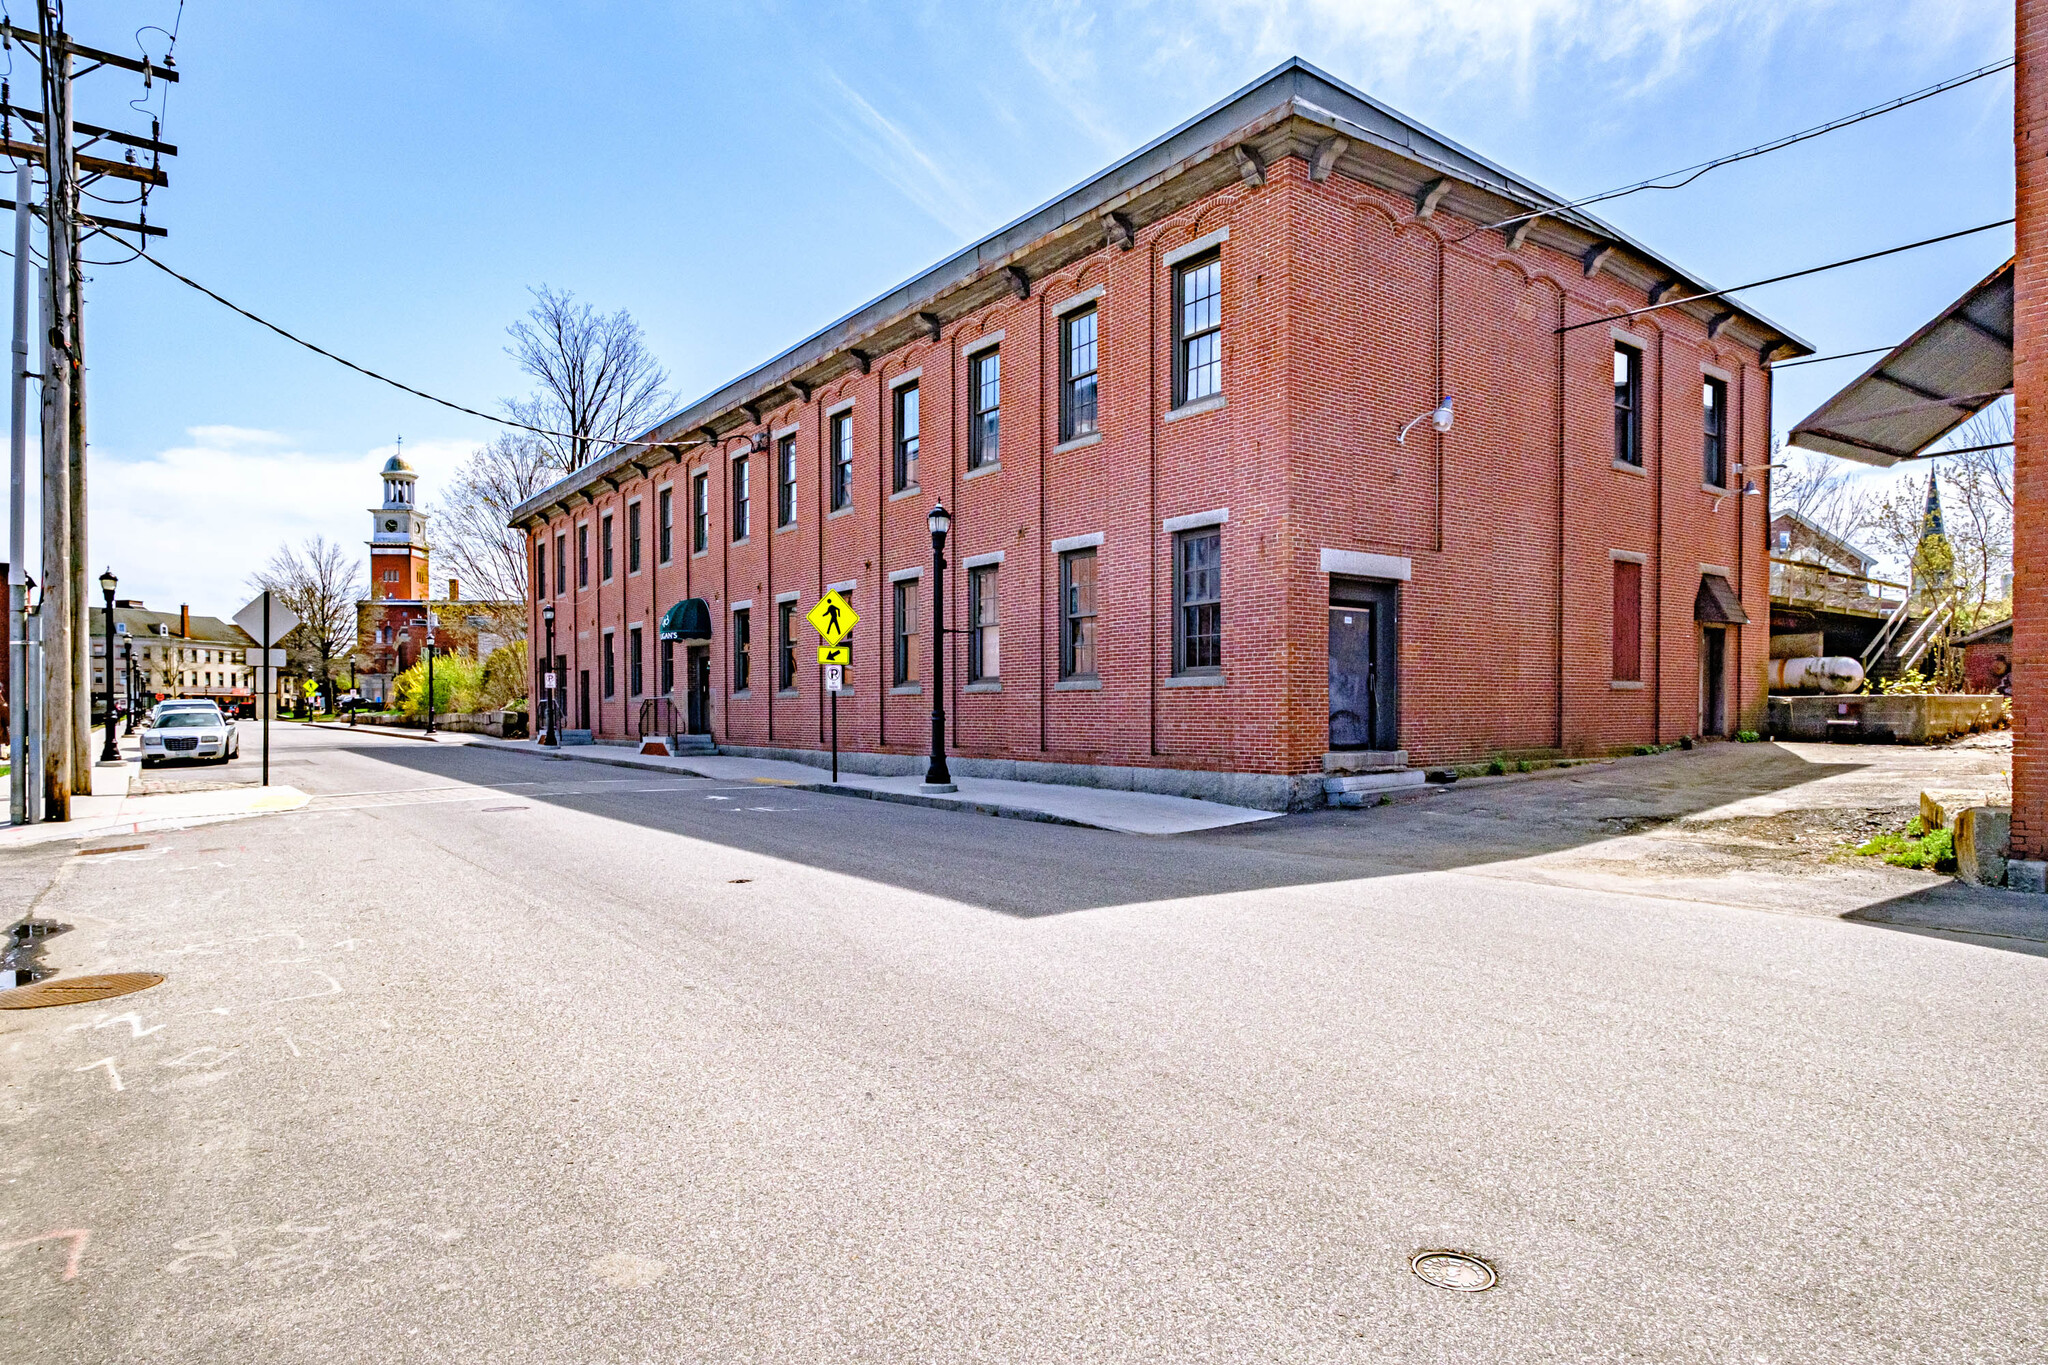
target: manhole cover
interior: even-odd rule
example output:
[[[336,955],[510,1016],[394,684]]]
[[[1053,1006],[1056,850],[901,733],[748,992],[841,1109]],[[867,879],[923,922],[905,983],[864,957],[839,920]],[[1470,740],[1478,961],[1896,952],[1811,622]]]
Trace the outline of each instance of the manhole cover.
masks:
[[[48,980],[0,991],[0,1009],[28,1009],[88,1002],[137,992],[154,986],[165,979],[163,975],[154,973],[117,973]]]
[[[1477,1292],[1492,1288],[1498,1282],[1493,1266],[1478,1258],[1467,1254],[1445,1250],[1429,1250],[1416,1253],[1410,1263],[1412,1272],[1426,1282],[1437,1287],[1460,1292]]]

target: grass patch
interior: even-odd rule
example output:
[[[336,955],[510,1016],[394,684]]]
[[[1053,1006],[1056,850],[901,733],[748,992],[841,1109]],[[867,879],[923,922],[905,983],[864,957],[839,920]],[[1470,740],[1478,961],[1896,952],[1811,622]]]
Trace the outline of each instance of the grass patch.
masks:
[[[1952,872],[1956,867],[1952,836],[1946,829],[1928,830],[1921,818],[1915,817],[1902,833],[1881,833],[1853,850],[1859,855],[1881,857],[1888,865],[1940,872]]]

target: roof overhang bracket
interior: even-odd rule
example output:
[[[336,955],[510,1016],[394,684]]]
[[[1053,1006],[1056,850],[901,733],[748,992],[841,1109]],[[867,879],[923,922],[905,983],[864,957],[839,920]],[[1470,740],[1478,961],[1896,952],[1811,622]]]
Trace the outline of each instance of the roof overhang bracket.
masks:
[[[1029,298],[1031,282],[1029,276],[1023,268],[1013,265],[1004,268],[1004,275],[1015,298],[1021,301]]]
[[[1674,296],[1682,288],[1682,281],[1675,278],[1662,281],[1651,288],[1647,296],[1649,305],[1655,306]]]
[[[1349,144],[1347,138],[1334,134],[1317,145],[1310,159],[1310,180],[1318,183],[1326,181],[1334,169],[1337,160]]]
[[[859,373],[865,375],[870,372],[872,362],[869,353],[859,348],[850,348],[847,352]]]
[[[1429,182],[1418,191],[1415,201],[1416,217],[1424,222],[1432,218],[1438,206],[1452,187],[1453,182],[1447,177],[1439,177]]]
[[[811,385],[804,381],[792,379],[788,382],[790,387],[797,396],[800,402],[808,403],[814,391]]]
[[[1135,232],[1131,221],[1124,213],[1111,211],[1102,215],[1107,244],[1128,252],[1135,244]]]
[[[1509,251],[1519,251],[1527,241],[1532,230],[1538,220],[1536,217],[1528,217],[1513,225],[1506,235],[1506,246]]]
[[[1264,161],[1254,149],[1247,145],[1240,143],[1234,150],[1240,176],[1243,183],[1254,188],[1264,186],[1266,175],[1266,169]]]
[[[1737,312],[1732,309],[1726,309],[1716,314],[1708,323],[1707,334],[1709,340],[1717,339],[1726,326],[1737,317]]]
[[[916,313],[916,320],[927,339],[935,341],[940,338],[942,327],[941,320],[937,314],[927,311]]]
[[[1613,243],[1599,242],[1588,248],[1581,258],[1585,277],[1590,278],[1598,274],[1603,265],[1612,257],[1616,249]]]
[[[761,420],[761,409],[757,403],[751,403],[741,404],[741,411],[747,415],[751,423],[758,425]]]

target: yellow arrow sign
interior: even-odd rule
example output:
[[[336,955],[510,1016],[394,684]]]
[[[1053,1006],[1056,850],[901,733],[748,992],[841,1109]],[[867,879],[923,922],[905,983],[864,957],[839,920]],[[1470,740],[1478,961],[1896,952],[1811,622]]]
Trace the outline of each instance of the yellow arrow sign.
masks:
[[[825,645],[818,648],[818,660],[821,665],[850,665],[850,645]]]
[[[859,618],[848,601],[836,589],[826,592],[807,614],[807,619],[827,643],[836,645],[851,633]]]

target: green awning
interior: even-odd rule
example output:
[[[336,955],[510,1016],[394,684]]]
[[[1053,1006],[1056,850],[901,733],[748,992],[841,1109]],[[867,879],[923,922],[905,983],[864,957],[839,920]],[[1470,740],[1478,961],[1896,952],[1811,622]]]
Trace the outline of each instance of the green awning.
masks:
[[[702,641],[711,639],[711,618],[707,603],[702,598],[690,598],[676,602],[661,619],[658,638],[665,641]]]

